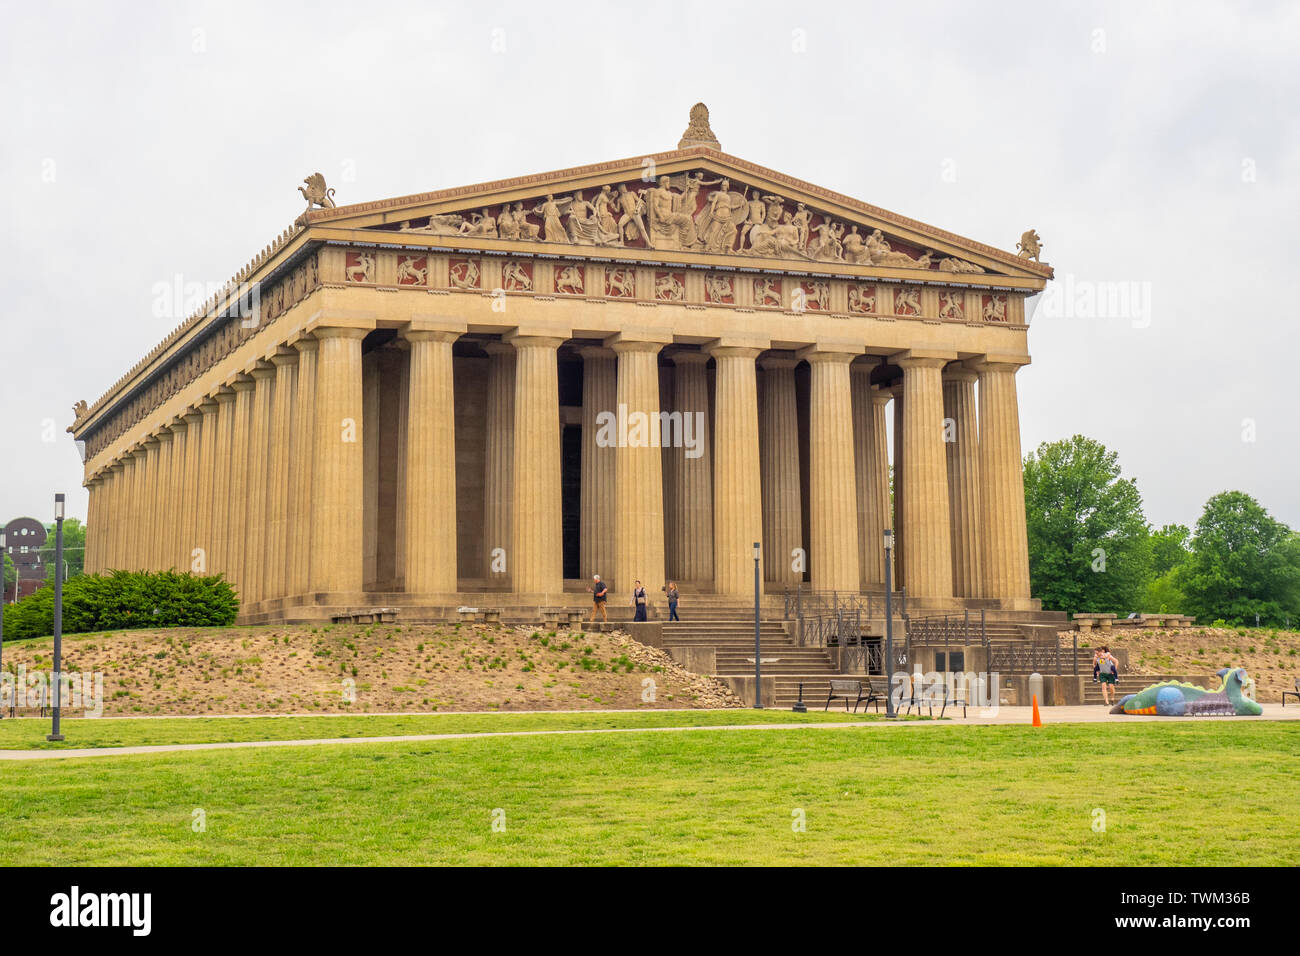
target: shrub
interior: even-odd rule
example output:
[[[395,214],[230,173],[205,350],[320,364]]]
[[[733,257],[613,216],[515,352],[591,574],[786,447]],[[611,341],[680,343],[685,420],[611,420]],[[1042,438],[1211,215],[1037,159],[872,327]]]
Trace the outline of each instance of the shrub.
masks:
[[[226,626],[234,623],[240,605],[233,588],[222,576],[202,577],[170,571],[156,573],[113,571],[104,574],[82,575],[69,579],[63,586],[63,633],[78,633],[137,628]],[[16,640],[50,635],[53,630],[53,586],[46,586],[5,610],[5,638]]]

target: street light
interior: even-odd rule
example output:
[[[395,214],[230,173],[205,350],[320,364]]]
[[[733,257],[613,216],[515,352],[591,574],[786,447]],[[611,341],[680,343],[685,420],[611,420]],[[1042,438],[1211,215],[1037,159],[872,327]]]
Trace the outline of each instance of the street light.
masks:
[[[762,709],[761,686],[761,651],[760,628],[760,572],[759,568],[760,554],[760,542],[753,542],[754,571],[754,628],[755,650],[755,709]]]
[[[885,646],[884,673],[887,693],[886,700],[886,716],[891,719],[897,716],[894,708],[892,692],[892,672],[893,660],[892,637],[892,565],[893,533],[892,529],[885,529],[883,533],[885,584]]]
[[[47,736],[47,741],[60,742],[64,740],[64,736],[60,733],[61,699],[61,648],[62,626],[62,602],[63,586],[61,570],[63,559],[63,525],[65,509],[65,495],[61,493],[55,495],[56,540],[55,561],[53,624],[54,648],[53,667],[54,699],[52,733]]]

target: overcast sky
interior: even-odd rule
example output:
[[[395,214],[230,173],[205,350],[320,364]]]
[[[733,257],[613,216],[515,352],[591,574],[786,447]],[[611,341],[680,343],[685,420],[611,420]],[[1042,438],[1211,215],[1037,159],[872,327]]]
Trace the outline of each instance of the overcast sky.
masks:
[[[969,3],[417,3],[4,3],[0,50],[0,270],[5,292],[0,318],[0,520],[27,514],[49,521],[54,491],[69,493],[69,515],[86,515],[81,463],[66,429],[74,400],[93,402],[184,317],[154,314],[158,283],[225,281],[303,210],[297,184],[319,169],[345,204],[674,149],[694,101],[708,103],[714,130],[726,152],[1007,250],[1032,226],[1057,274],[1057,295],[1042,300],[1028,336],[1034,363],[1019,374],[1023,450],[1080,432],[1116,450],[1126,475],[1137,477],[1149,521],[1194,523],[1210,494],[1241,488],[1293,527],[1300,527],[1296,269],[1300,212],[1300,4]],[[1089,297],[1106,289],[1131,293],[1108,306]]]

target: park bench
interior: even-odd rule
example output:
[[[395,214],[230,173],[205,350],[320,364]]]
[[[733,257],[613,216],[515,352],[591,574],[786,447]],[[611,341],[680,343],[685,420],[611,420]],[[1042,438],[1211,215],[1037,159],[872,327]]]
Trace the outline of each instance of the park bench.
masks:
[[[1072,615],[1078,630],[1089,631],[1095,628],[1110,629],[1115,618],[1116,614],[1082,613]]]
[[[1282,706],[1285,707],[1285,701],[1288,696],[1294,696],[1300,703],[1300,678],[1297,678],[1294,683],[1295,691],[1282,691]]]
[[[947,681],[942,682],[939,686],[930,688],[918,694],[917,683],[914,679],[908,678],[905,690],[905,697],[900,703],[904,705],[909,714],[912,707],[916,706],[919,715],[920,710],[923,705],[928,707],[929,715],[933,718],[933,704],[938,696],[942,693],[940,719],[944,716],[947,706],[961,704],[964,719],[967,714],[967,700],[965,695],[953,696],[951,689]]]
[[[849,711],[849,699],[854,699],[852,710],[855,714],[858,704],[870,705],[874,703],[878,712],[880,699],[871,683],[858,680],[843,680],[831,679],[830,684],[830,689],[827,701],[824,707],[824,711],[828,710],[830,702],[835,699],[844,699],[845,711]]]

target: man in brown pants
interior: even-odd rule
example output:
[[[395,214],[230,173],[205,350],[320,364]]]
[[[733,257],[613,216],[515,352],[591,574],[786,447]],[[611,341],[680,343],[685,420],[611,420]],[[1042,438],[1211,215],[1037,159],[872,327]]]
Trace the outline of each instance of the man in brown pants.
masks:
[[[607,587],[598,574],[593,577],[593,587],[589,589],[593,595],[593,609],[590,621],[594,622],[598,612],[603,621],[607,621],[606,603],[608,594]]]

